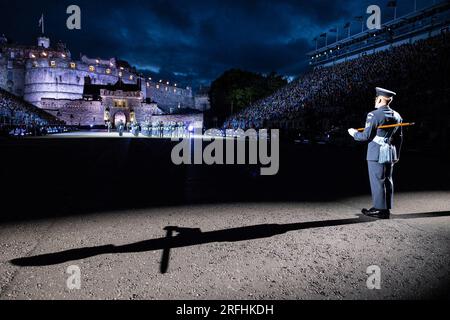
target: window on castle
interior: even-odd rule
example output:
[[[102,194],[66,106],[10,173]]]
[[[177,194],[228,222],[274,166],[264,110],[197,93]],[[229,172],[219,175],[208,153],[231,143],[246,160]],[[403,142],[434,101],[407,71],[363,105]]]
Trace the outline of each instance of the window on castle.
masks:
[[[106,69],[106,74],[111,74],[111,69],[107,68],[109,69]]]
[[[114,107],[119,108],[126,108],[127,106],[127,101],[125,100],[114,100]]]
[[[122,77],[123,75],[123,73],[121,72],[119,72],[119,77]]]
[[[89,71],[91,72],[95,72],[95,67],[93,66],[89,66]]]
[[[34,68],[37,68],[38,66],[38,62],[34,61],[32,65],[33,65]]]
[[[70,64],[70,68],[73,69],[77,68],[76,67],[76,63],[72,62]]]
[[[159,89],[160,89],[160,85],[156,85],[156,88]]]
[[[52,67],[56,67],[56,61],[50,61],[50,66]]]

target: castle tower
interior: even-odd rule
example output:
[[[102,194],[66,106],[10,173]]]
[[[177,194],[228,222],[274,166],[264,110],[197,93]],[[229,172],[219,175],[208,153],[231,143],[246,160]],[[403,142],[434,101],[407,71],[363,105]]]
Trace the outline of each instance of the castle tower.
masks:
[[[46,49],[48,49],[50,46],[50,40],[49,38],[45,36],[45,23],[44,16],[43,13],[39,21],[39,25],[42,29],[40,38],[39,36],[38,39],[38,47],[42,47]]]
[[[46,37],[43,35],[39,37],[38,38],[38,47],[42,47],[46,49],[48,49],[50,46],[50,39]]]

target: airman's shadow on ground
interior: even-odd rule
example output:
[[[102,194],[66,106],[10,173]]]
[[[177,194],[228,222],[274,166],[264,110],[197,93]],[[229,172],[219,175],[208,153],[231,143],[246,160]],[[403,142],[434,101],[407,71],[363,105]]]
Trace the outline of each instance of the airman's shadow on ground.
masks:
[[[306,222],[280,225],[281,224],[270,224],[250,226],[221,230],[207,232],[203,232],[199,229],[174,227],[170,226],[165,228],[167,234],[165,238],[158,238],[121,246],[108,245],[95,247],[90,247],[75,249],[54,253],[15,259],[10,262],[14,265],[22,267],[38,267],[54,265],[90,258],[96,256],[108,254],[139,253],[152,251],[163,250],[160,271],[162,273],[166,273],[169,267],[170,251],[172,249],[200,245],[217,242],[236,242],[253,240],[267,238],[293,231],[349,225],[353,225],[372,222],[377,220],[360,215],[354,218],[334,220]],[[428,218],[446,217],[450,216],[450,211],[444,212],[437,212],[406,214],[392,216],[392,219],[398,220]]]

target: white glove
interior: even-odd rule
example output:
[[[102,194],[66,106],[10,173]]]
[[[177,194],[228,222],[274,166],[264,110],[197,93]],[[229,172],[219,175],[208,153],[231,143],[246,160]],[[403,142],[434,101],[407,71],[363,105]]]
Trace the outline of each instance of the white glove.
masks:
[[[358,131],[355,129],[349,129],[348,132],[350,136],[354,137]]]

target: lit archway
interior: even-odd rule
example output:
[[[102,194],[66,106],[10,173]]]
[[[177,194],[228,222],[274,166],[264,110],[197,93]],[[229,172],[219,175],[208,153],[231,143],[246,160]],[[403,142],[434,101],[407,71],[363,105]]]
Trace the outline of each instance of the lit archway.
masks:
[[[120,111],[114,115],[114,124],[117,129],[118,125],[122,122],[125,125],[127,123],[127,119],[125,113],[124,113]]]

